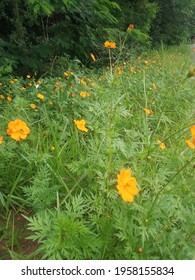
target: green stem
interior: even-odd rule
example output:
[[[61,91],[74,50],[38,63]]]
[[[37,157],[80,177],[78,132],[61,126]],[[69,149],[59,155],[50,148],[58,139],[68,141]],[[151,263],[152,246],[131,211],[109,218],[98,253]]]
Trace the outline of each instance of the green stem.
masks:
[[[111,53],[110,48],[109,51],[109,56],[110,68],[110,72],[111,78],[113,74],[112,71],[112,66]]]

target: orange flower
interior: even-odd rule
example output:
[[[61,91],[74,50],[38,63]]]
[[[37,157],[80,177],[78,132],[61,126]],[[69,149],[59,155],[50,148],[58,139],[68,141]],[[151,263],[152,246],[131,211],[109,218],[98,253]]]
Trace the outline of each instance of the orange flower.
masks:
[[[193,125],[190,130],[191,132],[192,137],[192,141],[194,144],[195,146],[195,125]]]
[[[116,48],[116,43],[115,42],[111,42],[107,41],[104,43],[104,47],[113,49]]]
[[[195,145],[189,140],[185,140],[185,141],[189,148],[191,148],[193,151],[195,149]]]
[[[84,126],[86,125],[86,121],[83,119],[79,120],[74,120],[74,122],[78,129],[84,132],[88,132],[88,129]]]
[[[3,137],[0,136],[0,143],[1,145],[3,141]]]
[[[137,183],[135,178],[131,176],[131,174],[130,170],[126,169],[122,169],[118,175],[117,176],[117,189],[119,193],[122,197],[123,200],[127,202],[133,202],[134,200],[134,196],[138,194],[138,189],[136,185],[136,183]]]
[[[186,143],[191,149],[195,149],[195,125],[192,125],[191,130],[190,128],[192,139],[192,141],[188,140],[185,140]]]
[[[127,30],[130,31],[134,29],[134,24],[130,24]]]
[[[19,119],[16,119],[16,120],[9,122],[7,132],[8,135],[12,137],[11,138],[17,141],[20,141],[22,139],[26,139],[27,135],[30,133],[30,129],[29,128],[25,122]]]
[[[93,53],[90,53],[90,55],[93,61],[94,61],[95,63],[96,59]]]

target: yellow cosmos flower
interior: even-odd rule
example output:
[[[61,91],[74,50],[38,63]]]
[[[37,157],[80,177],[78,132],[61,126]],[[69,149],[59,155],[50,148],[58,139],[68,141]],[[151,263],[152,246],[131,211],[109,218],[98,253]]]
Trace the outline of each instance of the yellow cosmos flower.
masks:
[[[93,61],[94,61],[95,63],[96,59],[93,53],[90,53],[90,55]]]
[[[195,125],[191,125],[193,126],[190,128],[191,135],[192,137],[192,141],[190,140],[185,140],[186,143],[190,148],[194,150],[195,148]]]
[[[85,97],[90,96],[90,94],[86,92],[82,91],[81,90],[80,95],[81,97]]]
[[[160,140],[157,140],[157,144],[159,144],[160,148],[160,149],[164,150],[166,147],[164,143]]]
[[[36,105],[34,104],[30,104],[30,107],[33,109],[37,108],[36,107]]]
[[[85,125],[86,125],[86,121],[83,119],[79,120],[74,120],[74,122],[78,129],[84,132],[88,132],[88,130]]]
[[[122,169],[118,175],[117,176],[117,189],[119,193],[122,197],[123,200],[127,202],[133,202],[134,200],[134,196],[138,194],[138,189],[136,185],[136,183],[137,183],[135,178],[131,176],[131,174],[130,170]]]
[[[146,67],[147,66],[149,62],[146,60],[144,60],[143,63]]]
[[[127,30],[128,31],[130,31],[134,29],[134,24],[130,24]]]
[[[80,78],[78,79],[81,84],[86,85],[87,85],[86,81],[82,78]]]
[[[10,103],[12,100],[13,99],[9,96],[8,95],[7,99]]]
[[[116,43],[115,42],[111,42],[108,41],[104,42],[104,47],[112,49],[116,48]]]
[[[154,83],[152,83],[152,86],[155,91],[157,88],[156,84]]]
[[[20,141],[22,139],[26,139],[27,135],[30,133],[30,129],[25,122],[19,119],[16,119],[16,120],[9,122],[8,126],[7,133],[10,137],[16,141]]]
[[[3,138],[4,137],[0,136],[0,144],[4,143],[3,142]]]
[[[32,77],[29,75],[25,76],[29,79]]]
[[[37,97],[42,100],[44,99],[44,95],[39,93],[38,95],[37,93]]]
[[[152,115],[153,113],[154,112],[149,109],[145,108],[143,109],[146,114],[148,115]]]

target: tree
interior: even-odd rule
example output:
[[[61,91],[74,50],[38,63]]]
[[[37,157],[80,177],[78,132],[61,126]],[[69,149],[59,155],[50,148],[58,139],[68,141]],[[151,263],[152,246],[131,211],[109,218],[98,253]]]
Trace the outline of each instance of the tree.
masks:
[[[190,0],[186,1],[180,0],[155,0],[159,7],[159,11],[156,18],[153,22],[152,27],[150,34],[154,42],[158,42],[162,41],[167,44],[176,44],[189,39],[191,31],[191,24],[194,13],[195,5],[195,0]]]

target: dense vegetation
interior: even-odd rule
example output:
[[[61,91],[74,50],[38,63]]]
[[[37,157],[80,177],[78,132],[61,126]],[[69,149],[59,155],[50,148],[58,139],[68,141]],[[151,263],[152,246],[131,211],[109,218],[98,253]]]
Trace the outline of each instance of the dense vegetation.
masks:
[[[0,259],[143,259],[147,260],[178,259],[195,259],[195,188],[194,184],[195,168],[195,112],[194,77],[195,47],[189,44],[193,29],[193,17],[195,9],[195,1],[166,1],[152,0],[125,1],[93,0],[88,1],[68,0],[27,0],[4,1],[0,2],[0,23],[2,27],[0,31],[0,168]]]
[[[194,35],[195,1],[193,0],[184,1],[180,0],[129,0],[125,1],[121,0],[112,1],[108,0],[92,0],[88,1],[72,0],[2,0],[0,3],[0,75],[4,73],[9,72],[13,69],[19,74],[23,74],[27,71],[32,73],[37,72],[42,74],[48,72],[53,73],[54,66],[59,63],[59,57],[64,56],[73,58],[78,60],[86,65],[90,66],[90,60],[89,56],[90,52],[94,53],[101,58],[96,66],[101,66],[106,58],[104,50],[101,47],[103,42],[108,39],[115,41],[119,47],[126,33],[129,24],[134,24],[135,28],[131,37],[126,38],[126,47],[130,50],[142,50],[150,44],[157,45],[162,42],[168,44],[174,44],[189,40],[191,35]]]

